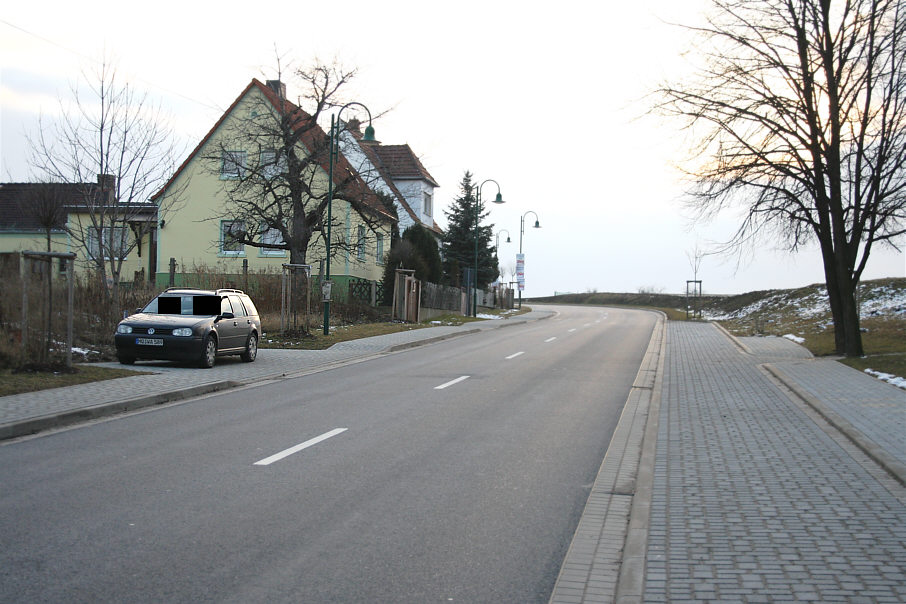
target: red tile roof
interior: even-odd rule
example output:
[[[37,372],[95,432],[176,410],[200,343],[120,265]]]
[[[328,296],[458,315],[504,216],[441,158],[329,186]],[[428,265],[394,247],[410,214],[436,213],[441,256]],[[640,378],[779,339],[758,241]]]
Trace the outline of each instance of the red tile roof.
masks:
[[[152,196],[152,200],[159,198],[207,143],[242,99],[253,89],[258,89],[279,112],[286,113],[298,112],[304,118],[298,122],[298,130],[309,124],[312,118],[309,114],[293,103],[285,99],[280,99],[273,89],[254,78],[250,82],[193,150],[159,192]],[[375,193],[368,188],[361,176],[357,174],[343,154],[339,153],[334,170],[334,183],[335,187],[345,183],[349,193],[360,199],[371,210],[393,220],[392,214],[384,206]],[[304,131],[301,141],[308,151],[327,147],[327,135],[317,123],[314,127]],[[326,157],[320,164],[325,173],[329,171]]]
[[[380,145],[374,146],[375,151],[380,158],[384,166],[389,172],[392,178],[402,180],[424,180],[435,187],[439,187],[439,185],[425,168],[407,143],[400,145]]]

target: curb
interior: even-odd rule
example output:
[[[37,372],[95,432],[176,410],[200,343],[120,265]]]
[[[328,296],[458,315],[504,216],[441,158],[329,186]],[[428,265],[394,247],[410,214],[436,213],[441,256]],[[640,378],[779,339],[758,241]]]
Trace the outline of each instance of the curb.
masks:
[[[659,316],[643,359],[596,477],[552,591],[548,604],[564,604],[578,602],[640,602],[643,596],[653,478],[666,339],[666,314],[656,311]]]
[[[64,427],[125,412],[173,402],[240,386],[240,382],[228,380],[177,390],[92,406],[0,425],[0,441],[29,435],[50,429]]]
[[[462,332],[454,333],[434,337],[391,346],[388,348],[384,349],[384,352],[396,352],[434,343],[462,336],[481,332],[481,329],[473,329]]]
[[[813,396],[800,386],[795,380],[771,363],[761,365],[795,395],[812,408],[832,426],[847,438],[868,456],[903,485],[906,486],[906,466],[873,441],[867,437],[844,418],[826,406],[820,400]]]

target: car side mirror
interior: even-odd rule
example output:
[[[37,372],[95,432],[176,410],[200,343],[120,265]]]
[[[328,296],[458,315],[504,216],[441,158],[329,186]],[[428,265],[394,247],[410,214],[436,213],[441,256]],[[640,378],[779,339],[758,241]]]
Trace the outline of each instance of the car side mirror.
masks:
[[[220,319],[226,320],[227,319],[233,319],[235,318],[234,313],[230,312],[225,312],[220,315]]]
[[[143,309],[140,307],[138,308],[136,308],[133,314],[137,314],[141,313]]]

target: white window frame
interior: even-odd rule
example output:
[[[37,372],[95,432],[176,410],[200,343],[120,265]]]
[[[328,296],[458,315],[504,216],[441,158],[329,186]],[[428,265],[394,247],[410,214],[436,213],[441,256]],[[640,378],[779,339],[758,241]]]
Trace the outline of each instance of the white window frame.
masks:
[[[264,225],[261,225],[259,232],[259,241],[262,243],[272,243],[281,244],[285,243],[281,233],[278,229],[268,228]],[[286,257],[286,250],[281,249],[259,248],[259,256],[266,257]]]
[[[366,241],[367,237],[366,233],[366,229],[364,225],[358,225],[357,253],[357,259],[361,262],[365,261],[366,257]]]
[[[431,192],[427,191],[423,191],[423,210],[425,215],[431,217],[433,216],[433,196]]]
[[[261,175],[267,178],[273,178],[279,176],[281,173],[286,172],[286,159],[284,155],[278,159],[278,153],[276,149],[265,149],[260,152],[259,159],[259,168]]]
[[[242,225],[240,229],[245,230],[245,222],[242,220],[220,220],[220,234],[219,255],[232,257],[245,255],[245,245],[237,242],[238,249],[234,250],[227,250],[225,247],[227,237],[226,236],[227,232],[233,230],[233,225],[237,224]]]
[[[128,245],[127,241],[129,235],[127,227],[123,226],[114,226],[96,227],[90,226],[88,229],[87,252],[91,260],[101,260],[101,250],[100,241],[104,241],[106,246],[107,234],[110,229],[120,232],[120,242],[121,246],[119,250],[120,254],[118,259],[122,260],[128,257],[127,249]],[[103,260],[110,260],[110,255],[105,255]],[[111,250],[104,250],[108,252]]]
[[[221,156],[220,180],[237,180],[245,175],[247,163],[247,155],[246,151],[238,150],[223,150]]]
[[[376,237],[375,260],[376,264],[380,265],[384,265],[384,237],[383,233],[377,233]]]

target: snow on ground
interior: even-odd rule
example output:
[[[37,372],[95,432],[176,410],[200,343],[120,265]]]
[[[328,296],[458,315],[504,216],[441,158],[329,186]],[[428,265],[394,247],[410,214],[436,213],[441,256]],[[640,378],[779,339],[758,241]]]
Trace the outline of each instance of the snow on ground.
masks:
[[[865,374],[866,373],[900,388],[906,389],[906,378],[899,377],[894,375],[876,371],[869,368],[870,369],[865,369]]]
[[[796,290],[780,291],[768,296],[734,312],[721,314],[706,315],[707,319],[716,321],[744,319],[750,315],[758,313],[770,313],[773,308],[785,312],[793,311],[802,318],[829,316],[830,310],[825,287],[821,286],[806,295],[797,295]],[[884,316],[901,317],[906,316],[906,288],[869,282],[861,285],[859,289],[860,316],[863,318]],[[867,369],[866,373],[906,390],[906,378]],[[799,344],[804,343],[804,338],[793,334],[787,334],[783,337]],[[821,327],[831,327],[832,322]]]
[[[773,308],[788,310],[793,307],[798,315],[805,318],[830,314],[830,309],[825,286],[820,286],[813,292],[804,296],[796,296],[794,290],[778,292],[731,313],[715,314],[707,314],[706,319],[718,321],[740,319],[752,314],[769,310]],[[860,286],[860,309],[862,317],[885,315],[906,316],[906,289],[867,283]]]

